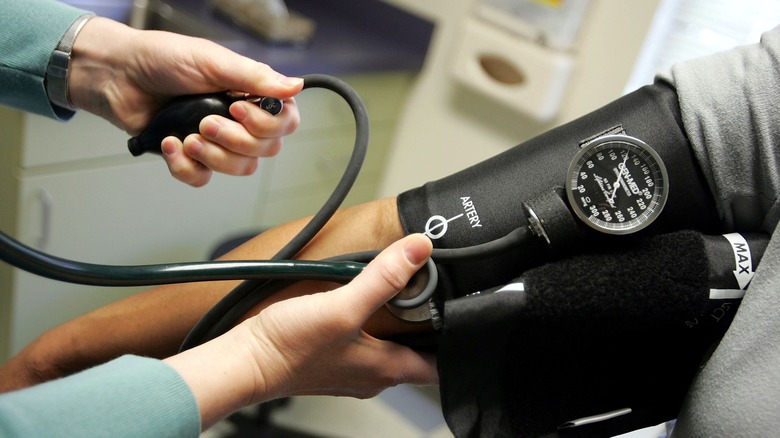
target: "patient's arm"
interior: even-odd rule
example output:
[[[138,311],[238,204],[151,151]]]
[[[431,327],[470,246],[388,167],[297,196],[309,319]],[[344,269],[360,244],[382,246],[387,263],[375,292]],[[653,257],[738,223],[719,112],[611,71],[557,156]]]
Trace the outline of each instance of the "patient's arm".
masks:
[[[46,332],[0,369],[0,392],[24,387],[81,370],[127,353],[164,358],[176,352],[183,339],[195,323],[219,300],[237,285],[237,281],[223,281],[159,286],[103,307]],[[383,248],[403,236],[395,199],[387,198],[342,210],[336,214],[316,237],[304,248],[299,258],[316,259],[363,250]],[[222,259],[269,259],[306,224],[307,218],[282,225],[265,232],[226,255]],[[367,324],[366,331],[379,337],[427,328],[417,324],[404,323],[383,309]],[[332,289],[338,286],[332,282],[299,282],[257,306],[267,306],[271,302],[291,296]]]

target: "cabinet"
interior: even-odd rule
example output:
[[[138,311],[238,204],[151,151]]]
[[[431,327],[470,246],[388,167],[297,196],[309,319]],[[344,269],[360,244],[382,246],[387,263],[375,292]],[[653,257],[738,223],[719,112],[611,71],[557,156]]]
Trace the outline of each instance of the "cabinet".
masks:
[[[149,264],[203,259],[223,238],[245,230],[255,231],[316,212],[340,177],[354,141],[354,126],[348,106],[333,93],[314,89],[303,92],[297,100],[303,120],[298,131],[284,140],[285,146],[276,158],[263,160],[258,172],[246,178],[215,174],[210,184],[197,190],[172,179],[159,156],[132,158],[125,149],[127,135],[101,119],[82,112],[66,123],[0,108],[0,127],[6,133],[0,141],[5,152],[0,159],[0,227],[24,243],[60,257],[101,264]],[[135,292],[138,288],[107,288],[67,284],[39,277],[2,265],[0,275],[0,360],[5,360],[44,331],[88,311]],[[413,79],[413,74],[395,73],[342,77],[363,96],[371,118],[373,132],[368,160],[348,202],[354,203],[373,199],[401,102]]]

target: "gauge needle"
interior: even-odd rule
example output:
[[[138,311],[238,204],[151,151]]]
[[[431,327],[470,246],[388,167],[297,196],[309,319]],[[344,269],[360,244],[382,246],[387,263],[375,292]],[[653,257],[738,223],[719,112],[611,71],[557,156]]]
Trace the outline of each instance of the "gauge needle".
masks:
[[[610,205],[614,207],[614,198],[618,189],[620,185],[620,182],[622,178],[623,171],[626,165],[628,157],[628,152],[626,154],[623,161],[618,167],[618,176],[614,184],[612,193],[608,201]]]

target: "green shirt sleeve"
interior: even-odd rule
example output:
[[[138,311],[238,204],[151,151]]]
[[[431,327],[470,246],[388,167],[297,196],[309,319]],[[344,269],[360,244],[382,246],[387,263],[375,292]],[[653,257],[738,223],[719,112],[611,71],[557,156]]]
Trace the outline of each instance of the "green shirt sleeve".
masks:
[[[0,437],[16,437],[197,437],[200,432],[200,419],[198,407],[193,395],[187,384],[173,368],[159,360],[128,355],[105,364],[71,376],[22,390],[0,395]]]
[[[53,0],[0,0],[0,78],[0,104],[58,119],[69,119],[74,112],[53,105],[49,101],[44,82],[47,66],[52,53],[73,22],[80,16],[87,12]]]

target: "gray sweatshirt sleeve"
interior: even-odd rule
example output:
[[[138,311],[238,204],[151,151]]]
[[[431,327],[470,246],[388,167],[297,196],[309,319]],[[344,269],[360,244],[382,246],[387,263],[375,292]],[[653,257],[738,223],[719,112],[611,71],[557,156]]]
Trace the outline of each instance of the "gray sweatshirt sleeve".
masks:
[[[678,92],[685,129],[712,190],[722,218],[728,228],[743,231],[763,230],[773,235],[728,331],[692,384],[674,430],[673,437],[753,436],[776,436],[780,426],[780,326],[780,232],[774,232],[780,215],[778,211],[780,124],[780,26],[763,35],[760,44],[739,48],[722,54],[680,64],[662,78],[674,84]]]
[[[780,190],[780,128],[780,27],[764,34],[759,44],[742,47],[720,54],[678,64],[660,78],[673,84],[679,96],[684,126],[713,193],[723,222],[728,230],[753,231],[760,230],[772,232],[780,217],[778,194]]]

